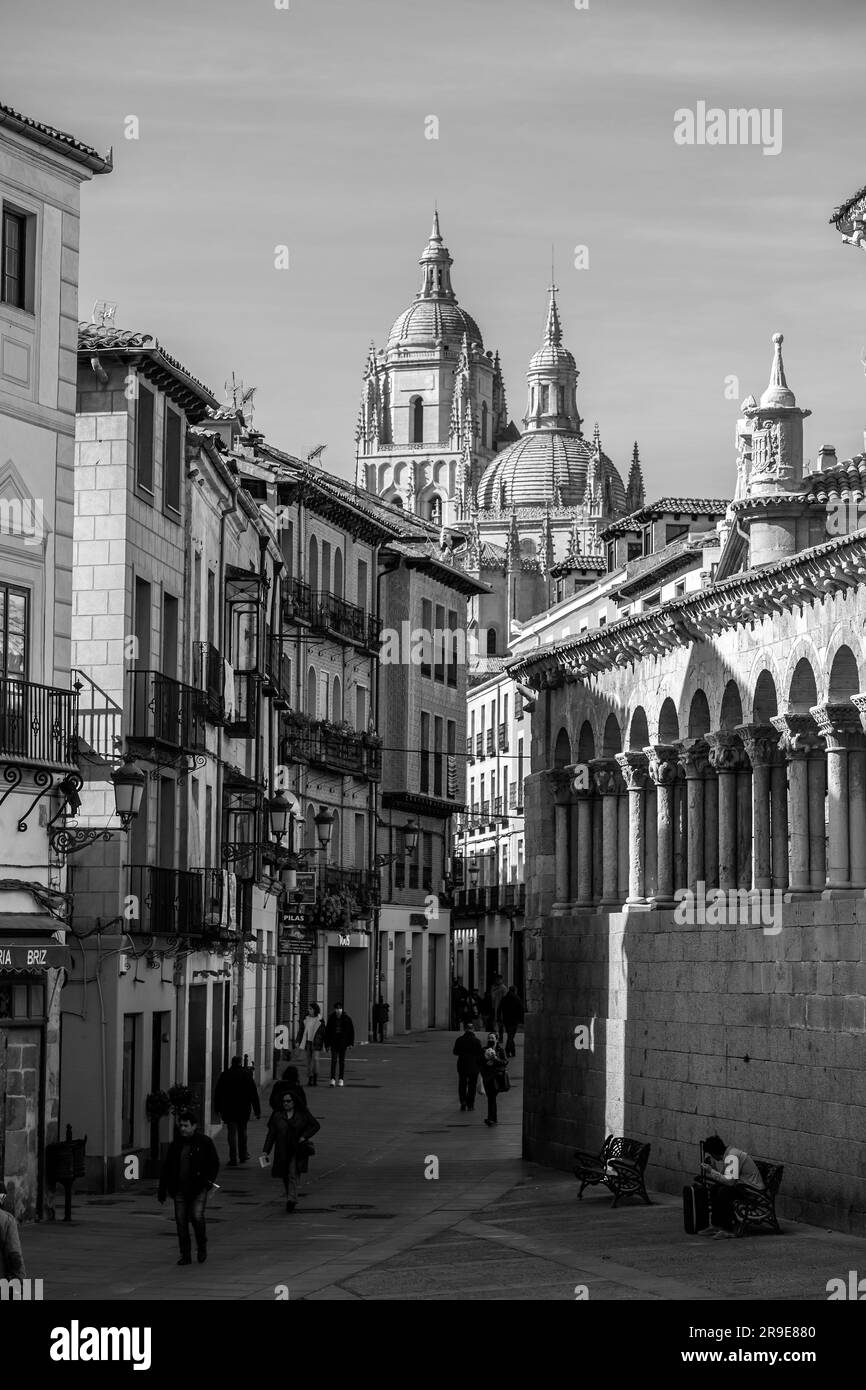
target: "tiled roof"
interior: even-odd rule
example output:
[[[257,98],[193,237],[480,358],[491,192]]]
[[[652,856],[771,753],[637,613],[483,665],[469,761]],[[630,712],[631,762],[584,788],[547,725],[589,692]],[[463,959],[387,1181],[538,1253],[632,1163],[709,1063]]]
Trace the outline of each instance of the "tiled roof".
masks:
[[[730,504],[730,500],[720,499],[665,497],[654,503],[650,504],[611,524],[600,533],[600,538],[604,541],[615,536],[639,530],[645,523],[670,513],[674,514],[694,516],[716,516],[721,519],[725,514]]]
[[[79,141],[72,136],[55,128],[26,116],[5,105],[0,104],[0,126],[6,125],[45,146],[60,151],[74,161],[85,166],[95,173],[108,172],[113,168],[111,150],[104,156],[100,156],[95,149]]]
[[[693,553],[699,554],[705,546],[718,546],[720,542],[717,532],[707,531],[683,535],[655,553],[630,561],[626,567],[625,576],[618,593],[625,598],[633,598],[643,589],[648,589],[668,575],[682,568]]]
[[[803,478],[803,498],[807,503],[821,505],[834,498],[866,495],[866,455],[860,455],[853,459],[841,461],[827,469],[807,475]]]
[[[186,386],[209,408],[219,409],[219,403],[210,389],[197,379],[150,334],[85,322],[78,324],[78,351],[89,356],[101,351],[135,356],[144,354],[158,364],[166,367],[174,374],[182,378]]]
[[[845,217],[855,204],[866,198],[866,186],[864,186],[842,204],[835,209],[829,221],[832,224],[837,225]]]

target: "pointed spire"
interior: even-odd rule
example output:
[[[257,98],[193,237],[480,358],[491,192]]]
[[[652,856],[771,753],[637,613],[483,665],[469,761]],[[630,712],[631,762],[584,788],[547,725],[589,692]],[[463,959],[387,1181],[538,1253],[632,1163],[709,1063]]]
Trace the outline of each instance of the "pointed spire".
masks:
[[[638,510],[645,505],[645,490],[639,458],[638,443],[634,442],[632,460],[626,487],[626,514],[630,513]]]
[[[600,457],[602,451],[601,446],[599,423],[595,421],[593,435],[593,450],[596,455]]]
[[[444,246],[439,224],[438,209],[434,209],[433,221],[430,236],[419,261],[422,271],[421,286],[415,298],[456,301],[456,297],[452,288],[450,278],[450,269],[453,263],[447,248]]]
[[[434,204],[433,222],[431,231],[429,241],[437,241],[441,243],[442,239],[439,226],[438,209]]]
[[[573,567],[578,566],[581,553],[580,533],[576,519],[573,523],[565,559],[565,563]]]
[[[768,386],[761,398],[761,405],[771,407],[775,406],[792,407],[797,404],[793,393],[787,385],[782,357],[781,345],[783,341],[783,335],[780,331],[773,334],[774,353],[769,382]]]
[[[557,346],[562,344],[562,332],[556,300],[557,287],[552,282],[549,291],[550,297],[545,335],[546,343]]]
[[[509,530],[506,546],[505,567],[506,572],[520,569],[520,541],[516,514],[516,510],[512,508]]]
[[[554,546],[549,501],[546,506],[545,513],[541,528],[539,540],[539,556],[543,571],[548,574],[554,563]]]

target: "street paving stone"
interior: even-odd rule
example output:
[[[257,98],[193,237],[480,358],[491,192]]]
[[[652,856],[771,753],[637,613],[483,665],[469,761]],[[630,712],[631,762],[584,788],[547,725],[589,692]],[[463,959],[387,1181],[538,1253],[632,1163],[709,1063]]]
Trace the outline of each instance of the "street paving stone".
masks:
[[[208,1202],[209,1252],[206,1264],[179,1268],[171,1205],[157,1206],[154,1181],[141,1181],[107,1196],[75,1194],[72,1223],[45,1222],[21,1228],[29,1276],[43,1279],[45,1300],[180,1301],[273,1301],[282,1285],[296,1301],[574,1300],[582,1284],[593,1301],[826,1300],[826,1281],[866,1267],[866,1243],[857,1238],[784,1221],[785,1235],[716,1242],[683,1235],[680,1198],[652,1191],[653,1206],[626,1202],[613,1211],[608,1195],[589,1191],[579,1203],[574,1176],[521,1160],[522,1039],[512,1070],[512,1090],[499,1100],[500,1125],[491,1131],[482,1124],[487,1105],[482,1096],[470,1115],[458,1110],[452,1035],[432,1032],[378,1045],[364,1045],[350,1054],[345,1088],[309,1087],[307,1100],[322,1126],[296,1213],[285,1215],[282,1188],[255,1160],[266,1131],[264,1121],[251,1123],[250,1164],[222,1173],[226,1183]],[[215,1138],[223,1163],[227,1155],[223,1133]],[[424,1176],[438,1159],[439,1179]]]

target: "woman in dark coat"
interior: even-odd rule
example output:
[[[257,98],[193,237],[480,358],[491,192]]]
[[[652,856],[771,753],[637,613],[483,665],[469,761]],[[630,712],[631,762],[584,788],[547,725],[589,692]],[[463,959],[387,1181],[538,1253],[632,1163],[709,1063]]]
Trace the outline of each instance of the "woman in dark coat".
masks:
[[[283,1181],[286,1197],[286,1211],[290,1213],[295,1209],[298,1193],[298,1176],[308,1170],[309,1142],[320,1129],[319,1122],[304,1108],[299,1105],[295,1091],[287,1091],[282,1095],[281,1112],[274,1111],[270,1117],[264,1148],[264,1155],[269,1155],[273,1149],[272,1177]]]
[[[506,1072],[507,1062],[504,1050],[493,1033],[489,1033],[481,1067],[481,1075],[488,1106],[488,1115],[484,1122],[489,1127],[498,1123],[497,1104],[497,1097],[499,1089],[499,1077]]]

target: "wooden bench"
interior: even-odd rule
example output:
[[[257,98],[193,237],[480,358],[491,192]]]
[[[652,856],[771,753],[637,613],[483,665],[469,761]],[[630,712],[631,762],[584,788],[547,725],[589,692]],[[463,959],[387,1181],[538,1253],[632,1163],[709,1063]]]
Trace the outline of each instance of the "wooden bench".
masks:
[[[764,1183],[764,1189],[760,1190],[739,1182],[733,1190],[732,1208],[734,1223],[734,1234],[740,1238],[747,1230],[766,1225],[776,1234],[783,1234],[776,1215],[775,1199],[780,1187],[784,1171],[784,1165],[772,1160],[754,1157],[754,1162]],[[711,1188],[713,1183],[702,1175],[697,1180]],[[701,1162],[705,1158],[701,1145]]]
[[[652,1204],[645,1187],[644,1174],[651,1149],[650,1145],[637,1140],[610,1135],[606,1138],[600,1154],[593,1154],[583,1151],[574,1151],[575,1164],[574,1173],[581,1185],[578,1194],[579,1201],[586,1187],[602,1184],[606,1186],[613,1195],[612,1209],[623,1196],[640,1196],[646,1204]]]

